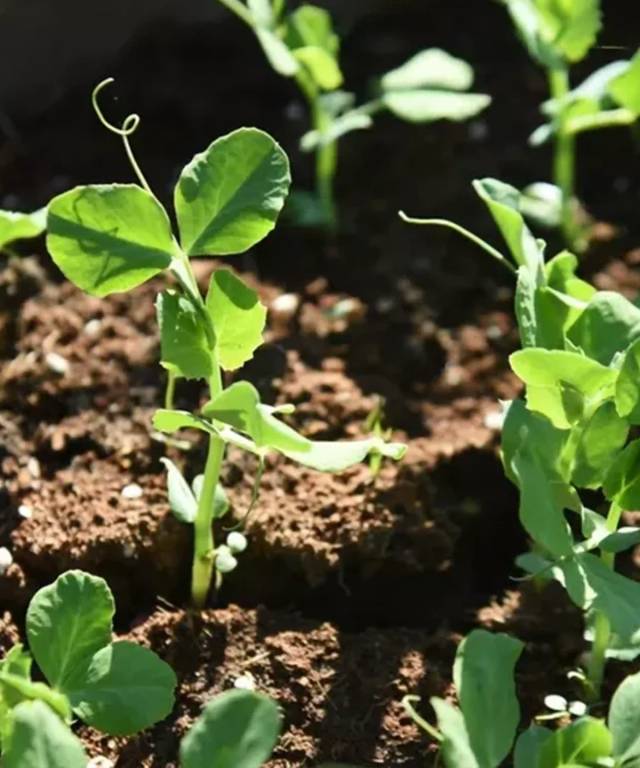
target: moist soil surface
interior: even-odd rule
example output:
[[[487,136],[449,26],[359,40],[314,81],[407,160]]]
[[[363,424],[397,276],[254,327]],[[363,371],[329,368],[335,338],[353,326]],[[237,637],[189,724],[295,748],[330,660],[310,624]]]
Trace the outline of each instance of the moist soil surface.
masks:
[[[245,522],[250,546],[202,615],[188,611],[191,532],[169,514],[161,456],[173,458],[190,478],[202,470],[205,445],[193,433],[168,441],[151,429],[151,415],[164,399],[164,375],[159,365],[154,299],[163,282],[154,280],[131,293],[96,300],[63,281],[40,244],[0,268],[0,545],[10,548],[15,562],[0,578],[0,646],[5,649],[23,633],[24,610],[34,592],[70,567],[105,576],[117,598],[117,632],[151,647],[174,666],[179,680],[176,708],[170,718],[131,740],[105,738],[85,727],[78,730],[92,756],[105,755],[119,768],[177,766],[178,741],[209,698],[248,675],[283,711],[283,734],[269,767],[280,768],[339,761],[364,766],[425,766],[433,763],[434,750],[400,705],[405,694],[417,694],[428,717],[430,695],[452,697],[451,668],[457,643],[473,626],[514,633],[527,644],[517,674],[525,724],[542,711],[545,694],[577,695],[566,673],[580,663],[584,648],[581,617],[559,589],[521,582],[513,559],[528,547],[517,518],[517,495],[502,473],[499,457],[500,402],[520,394],[507,357],[516,346],[510,277],[478,251],[447,233],[407,227],[396,220],[396,209],[445,215],[494,238],[481,206],[467,189],[470,178],[490,174],[520,184],[543,176],[549,158],[526,148],[526,133],[537,124],[536,105],[544,96],[544,79],[526,60],[498,6],[474,11],[465,28],[491,29],[491,39],[465,37],[440,2],[399,12],[393,4],[347,31],[344,65],[358,88],[367,82],[366,61],[384,71],[424,45],[442,45],[476,63],[480,84],[494,95],[496,107],[471,125],[404,126],[383,118],[375,130],[345,140],[337,192],[343,214],[339,236],[329,236],[284,226],[250,254],[228,263],[256,288],[270,311],[266,344],[237,376],[252,380],[266,402],[295,404],[291,425],[315,439],[351,439],[367,435],[367,417],[382,401],[386,427],[409,447],[403,463],[385,463],[376,477],[366,464],[338,475],[321,475],[278,459],[268,461],[257,505]],[[259,123],[289,148],[298,185],[309,183],[307,160],[294,149],[302,126],[294,93],[265,69],[252,40],[232,22],[196,30],[155,28],[124,52],[112,70],[122,74],[124,96],[145,115],[146,142],[139,155],[164,199],[173,170],[215,136],[244,123]],[[31,208],[72,183],[130,178],[110,138],[95,127],[86,106],[86,89],[70,93],[36,123],[21,125],[23,144],[4,146],[1,193],[14,192],[21,207]],[[584,262],[584,272],[602,288],[638,295],[638,231],[620,229],[640,199],[632,141],[624,133],[584,141],[582,171],[591,184],[580,190],[596,217],[606,221]],[[248,510],[257,468],[253,458],[231,449],[223,474],[233,510],[216,531],[219,540]],[[226,56],[232,83],[222,80],[204,97],[196,73]],[[177,407],[194,408],[206,395],[198,384],[178,383]],[[195,265],[203,288],[219,262],[201,260]],[[609,666],[609,689],[620,678],[620,667]],[[624,34],[624,24],[614,15],[611,35]],[[142,88],[151,65],[160,76]]]

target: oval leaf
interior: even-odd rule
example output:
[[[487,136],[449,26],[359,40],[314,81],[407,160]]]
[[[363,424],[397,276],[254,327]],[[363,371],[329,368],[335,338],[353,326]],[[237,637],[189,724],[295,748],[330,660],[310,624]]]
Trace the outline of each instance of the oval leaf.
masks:
[[[386,92],[382,97],[382,101],[389,110],[399,118],[415,123],[428,122],[444,119],[455,121],[464,121],[484,110],[491,102],[491,97],[485,94],[463,93],[424,89],[412,89]]]
[[[196,518],[197,510],[197,500],[191,488],[176,465],[169,459],[163,456],[160,460],[167,470],[167,477],[168,499],[171,510],[177,519],[186,524],[192,524]]]
[[[599,759],[609,757],[611,753],[611,735],[603,721],[589,717],[584,717],[554,732],[541,744],[537,768],[552,768],[595,765]]]
[[[609,712],[608,723],[613,739],[613,755],[625,765],[638,765],[640,761],[640,672],[627,677],[616,690],[611,701]]]
[[[129,290],[144,282],[169,266],[175,252],[168,215],[154,197],[136,185],[94,185],[75,188],[54,198],[49,204],[47,222],[47,246],[55,263],[69,280],[90,294],[101,296]]]
[[[287,156],[271,136],[255,128],[243,128],[217,139],[204,152],[197,155],[183,170],[175,190],[175,205],[183,250],[190,256],[209,255],[228,255],[244,252],[264,238],[274,227],[287,195],[291,180]]]
[[[464,91],[469,89],[473,83],[474,76],[472,67],[465,61],[455,57],[440,48],[431,48],[419,52],[402,65],[384,75],[381,79],[381,87],[386,91],[422,88],[429,88],[448,89],[458,91]]]
[[[177,376],[189,379],[206,379],[211,376],[213,368],[212,353],[210,349],[202,317],[189,299],[172,291],[164,291],[157,296],[156,308],[161,340],[161,362],[164,367],[173,371]]]
[[[36,237],[42,233],[45,229],[47,210],[44,208],[32,213],[25,213],[2,210],[0,210],[0,250],[6,245],[16,240]]]

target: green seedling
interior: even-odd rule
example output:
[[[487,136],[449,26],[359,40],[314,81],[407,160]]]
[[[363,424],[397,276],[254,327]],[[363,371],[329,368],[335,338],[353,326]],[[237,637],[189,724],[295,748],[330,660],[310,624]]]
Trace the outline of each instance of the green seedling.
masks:
[[[400,460],[406,447],[377,437],[351,442],[309,441],[279,418],[294,411],[293,406],[272,406],[262,403],[258,392],[250,382],[238,380],[225,387],[223,372],[238,370],[261,344],[267,311],[256,293],[227,268],[214,271],[206,296],[202,296],[191,265],[191,257],[208,255],[224,256],[242,253],[259,242],[273,229],[288,193],[290,178],[287,155],[268,134],[253,128],[240,129],[218,139],[183,168],[176,186],[174,201],[180,239],[173,236],[168,214],[151,191],[133,154],[129,139],[139,122],[137,114],[128,116],[120,129],[107,122],[96,99],[106,80],[94,90],[94,106],[103,123],[122,138],[140,185],[126,184],[80,186],[53,199],[49,205],[47,246],[56,264],[71,282],[97,297],[129,290],[162,273],[173,279],[173,286],[158,293],[157,304],[162,364],[170,376],[165,408],[156,412],[153,422],[156,430],[169,434],[188,427],[205,433],[209,443],[204,473],[189,485],[176,466],[167,461],[170,505],[177,517],[194,528],[194,556],[192,574],[192,600],[198,608],[205,604],[214,572],[218,580],[234,568],[243,543],[235,536],[216,549],[212,523],[230,508],[219,480],[226,446],[231,444],[255,455],[259,462],[258,481],[267,456],[277,452],[303,465],[325,472],[337,472],[364,460],[373,452]],[[173,409],[173,389],[177,379],[205,380],[209,391],[209,402],[194,412]]]
[[[25,213],[2,210],[0,210],[0,253],[3,252],[10,256],[16,256],[12,247],[13,243],[20,240],[35,238],[44,232],[46,221],[46,207],[32,213]]]
[[[546,69],[551,98],[541,106],[547,121],[531,135],[530,144],[537,146],[551,139],[554,143],[553,164],[553,185],[538,182],[526,189],[523,202],[528,214],[545,224],[561,226],[567,245],[584,251],[587,232],[575,193],[576,161],[576,137],[584,132],[602,128],[632,125],[640,116],[640,51],[632,59],[612,62],[593,73],[581,84],[572,89],[570,79],[570,66],[583,60],[595,43],[601,27],[600,0],[501,0],[508,9],[517,31],[533,60]]]
[[[378,78],[376,97],[361,105],[355,106],[355,94],[342,90],[344,80],[339,61],[340,40],[334,29],[331,17],[327,11],[314,5],[303,4],[290,13],[286,13],[286,3],[280,0],[219,0],[253,30],[272,68],[280,75],[294,79],[309,107],[311,130],[301,139],[301,150],[315,153],[316,195],[298,193],[294,199],[294,214],[300,223],[336,228],[337,216],[334,195],[334,180],[337,169],[338,140],[350,132],[370,128],[375,114],[387,111],[406,121],[422,124],[442,119],[463,121],[481,112],[490,102],[490,96],[468,92],[473,83],[473,71],[469,64],[439,49],[422,50],[400,67]]]
[[[474,182],[475,189],[487,205],[508,246],[510,258],[466,230],[445,220],[434,221],[455,228],[478,244],[516,275],[515,308],[522,349],[510,356],[511,367],[526,387],[526,399],[507,403],[502,435],[502,454],[506,474],[520,491],[519,518],[534,544],[534,551],[519,558],[519,565],[538,578],[555,578],[565,587],[571,599],[585,612],[592,646],[586,674],[587,695],[594,700],[599,696],[606,657],[627,657],[640,653],[640,584],[614,571],[615,555],[640,543],[640,528],[619,527],[623,510],[640,509],[640,442],[632,431],[640,422],[640,309],[618,293],[597,290],[576,275],[577,257],[565,251],[544,263],[545,242],[535,239],[523,221],[518,190],[492,178]],[[583,501],[585,491],[600,491],[606,503],[604,509],[590,510]]]
[[[640,673],[627,677],[617,689],[611,701],[607,721],[585,714],[554,731],[535,723],[516,736],[520,719],[520,709],[514,685],[514,669],[523,648],[523,643],[502,634],[491,634],[483,630],[474,630],[459,646],[454,664],[453,675],[458,698],[458,707],[440,698],[431,698],[431,704],[437,719],[437,728],[417,713],[414,705],[418,697],[407,696],[403,702],[408,713],[440,747],[440,755],[446,768],[499,768],[509,756],[508,764],[518,768],[632,768],[640,764]]]
[[[102,732],[116,736],[133,734],[150,726],[167,716],[173,707],[176,678],[171,668],[150,650],[128,641],[112,641],[112,624],[115,608],[113,597],[105,580],[79,571],[69,571],[59,577],[53,584],[38,591],[29,604],[26,619],[26,631],[29,653],[18,643],[0,660],[0,745],[3,767],[9,768],[83,768],[88,764],[83,748],[69,728],[74,716]],[[46,682],[33,681],[32,662],[35,661]]]

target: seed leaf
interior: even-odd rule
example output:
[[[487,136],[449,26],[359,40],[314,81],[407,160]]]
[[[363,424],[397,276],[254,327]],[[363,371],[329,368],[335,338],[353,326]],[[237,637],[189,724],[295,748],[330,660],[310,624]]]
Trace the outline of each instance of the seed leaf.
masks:
[[[287,195],[290,183],[289,161],[280,146],[267,134],[254,128],[242,128],[216,140],[203,152],[195,156],[183,170],[175,190],[175,205],[183,250],[190,256],[213,255],[229,255],[244,252],[264,238],[274,227]]]
[[[568,337],[573,344],[583,350],[586,355],[605,365],[609,365],[615,354],[626,350],[632,342],[640,337],[640,309],[623,296],[613,292],[603,291],[595,294],[578,319],[569,330]]]
[[[212,355],[202,320],[195,306],[188,298],[173,291],[164,291],[157,296],[156,308],[161,340],[161,364],[166,368],[173,371],[176,376],[188,379],[206,379],[211,376],[213,368]]]
[[[635,115],[640,115],[640,51],[638,51],[631,61],[627,69],[610,83],[609,87],[609,91],[617,103],[621,106],[631,110]]]
[[[195,494],[176,465],[169,458],[163,457],[160,460],[164,465],[167,470],[167,476],[168,498],[171,510],[177,519],[182,522],[188,524],[192,524],[196,518],[197,510],[197,502]]]
[[[77,680],[73,688],[67,692],[75,713],[93,727],[114,736],[129,735],[148,727],[167,716],[174,705],[174,690],[177,683],[174,671],[152,651],[130,642],[121,641],[103,648],[94,655],[82,681]]]
[[[444,700],[437,698],[432,698],[430,702],[436,714],[439,728],[444,737],[440,751],[447,768],[459,768],[463,766],[467,768],[488,768],[477,761],[471,746],[463,715],[459,710]]]
[[[25,213],[2,210],[0,210],[0,249],[16,240],[36,237],[44,231],[46,223],[47,210],[44,208],[32,213]]]
[[[611,754],[612,739],[610,733],[603,721],[590,717],[583,717],[568,725],[555,731],[541,744],[537,768],[558,768],[564,765],[568,768],[581,766],[596,765],[601,758],[608,758]]]
[[[608,723],[613,739],[613,755],[619,760],[620,764],[632,768],[637,767],[640,763],[640,672],[627,677],[616,690],[612,698],[609,710]]]
[[[8,743],[3,753],[3,767],[8,768],[72,768],[87,768],[88,758],[80,741],[47,705],[39,701],[18,704],[13,713],[13,725]]]
[[[464,121],[484,110],[491,102],[491,97],[485,94],[451,92],[434,89],[406,89],[408,90],[389,91],[383,94],[382,100],[386,107],[396,116],[407,121],[419,123],[445,119],[453,121]]]
[[[259,768],[269,758],[278,738],[281,726],[280,717],[276,704],[265,696],[250,691],[234,690],[221,694],[209,702],[192,728],[182,741],[180,748],[180,768],[211,768],[215,761],[216,768]]]
[[[266,308],[260,302],[257,294],[229,270],[223,269],[215,272],[212,277],[206,300],[206,305],[214,326],[216,337],[216,351],[220,365],[226,370],[235,370],[253,357],[253,353],[263,342],[263,333],[266,321]]]
[[[101,297],[111,293],[127,291],[141,284],[169,266],[175,252],[168,216],[156,199],[137,185],[93,185],[75,188],[54,198],[49,204],[47,220],[47,246],[55,263],[69,280],[88,293]]]
[[[466,91],[472,86],[474,78],[473,68],[465,61],[455,57],[440,48],[431,48],[420,51],[399,67],[389,72],[382,77],[380,83],[383,90],[390,91],[430,88],[458,91]]]
[[[537,725],[532,725],[517,738],[514,756],[514,768],[538,768],[540,751],[543,744],[553,733],[548,729]]]
[[[470,744],[479,766],[499,766],[511,749],[520,717],[520,709],[515,690],[514,675],[515,665],[524,647],[521,642],[503,634],[492,634],[483,630],[473,630],[462,642],[458,648],[454,665],[454,679]]]
[[[111,642],[112,620],[115,610],[113,598],[106,582],[102,579],[80,571],[68,571],[56,579],[54,583],[39,590],[30,602],[26,618],[26,626],[29,646],[38,665],[51,685],[64,691],[71,682],[84,674],[94,654]]]

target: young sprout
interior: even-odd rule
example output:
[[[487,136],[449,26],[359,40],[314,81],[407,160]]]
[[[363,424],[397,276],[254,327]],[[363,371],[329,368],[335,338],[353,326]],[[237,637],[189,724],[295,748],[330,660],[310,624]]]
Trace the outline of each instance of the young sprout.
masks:
[[[204,471],[190,485],[176,466],[166,458],[169,503],[177,518],[195,528],[191,593],[194,606],[204,607],[214,573],[217,581],[235,569],[242,539],[238,536],[216,548],[212,524],[227,513],[230,505],[219,481],[227,444],[255,454],[259,464],[252,504],[256,501],[260,477],[269,454],[279,453],[303,465],[325,472],[338,472],[377,453],[400,460],[406,447],[377,437],[350,442],[310,441],[279,418],[292,412],[292,406],[273,407],[262,403],[257,389],[247,381],[237,380],[227,386],[223,373],[239,370],[261,344],[267,313],[257,294],[228,269],[214,271],[206,295],[201,294],[190,259],[205,255],[230,256],[241,253],[258,244],[274,227],[289,191],[290,179],[288,157],[270,135],[254,128],[242,128],[216,140],[184,167],[175,189],[174,204],[179,236],[174,236],[168,214],[152,192],[132,151],[130,137],[141,121],[137,115],[128,115],[119,129],[106,120],[97,101],[100,92],[111,80],[99,84],[93,94],[93,104],[102,123],[121,138],[139,183],[79,186],[53,199],[48,207],[47,244],[54,261],[69,280],[96,297],[127,291],[164,272],[173,282],[158,294],[156,302],[163,367],[171,373],[165,407],[157,411],[152,422],[157,431],[170,434],[188,427],[205,433],[209,445]],[[173,388],[180,379],[201,380],[207,384],[209,401],[194,412],[173,409]]]
[[[552,2],[548,0],[501,0],[508,9],[516,29],[531,57],[546,70],[549,84],[550,99],[541,106],[547,121],[532,134],[529,142],[536,146],[553,139],[553,186],[539,183],[527,187],[524,203],[527,214],[547,225],[560,226],[568,246],[579,251],[586,247],[587,233],[581,219],[581,212],[575,194],[576,160],[576,137],[584,132],[601,128],[630,125],[640,118],[640,50],[631,60],[619,60],[608,64],[590,75],[583,83],[572,89],[570,81],[570,67],[584,58],[595,43],[601,27],[600,0],[570,0],[566,2]]]
[[[640,543],[640,528],[620,527],[623,511],[640,508],[640,442],[632,429],[640,424],[640,308],[616,292],[600,291],[576,275],[577,258],[565,250],[545,263],[545,242],[535,239],[522,218],[520,192],[492,178],[474,182],[474,188],[489,209],[507,244],[511,259],[462,228],[455,227],[516,273],[515,308],[522,349],[511,355],[510,366],[525,386],[525,400],[509,402],[502,430],[502,457],[506,475],[520,489],[519,517],[534,545],[533,551],[518,558],[517,564],[537,579],[555,579],[564,586],[573,602],[584,611],[592,643],[585,678],[585,694],[596,702],[600,696],[606,658],[640,653],[640,583],[615,572],[615,555]],[[599,491],[606,500],[606,508],[593,510],[586,506],[586,491]]]
[[[340,40],[334,30],[331,17],[326,10],[314,5],[304,4],[287,14],[283,0],[218,0],[253,30],[269,63],[278,74],[294,79],[309,108],[311,128],[301,139],[301,150],[315,153],[315,196],[298,193],[292,202],[297,203],[294,211],[300,223],[336,228],[337,214],[334,198],[334,180],[337,169],[339,139],[351,132],[370,128],[376,114],[387,110],[404,121],[424,123],[442,119],[462,121],[474,116],[489,106],[490,96],[469,92],[473,82],[473,70],[466,62],[436,48],[421,51],[404,64],[378,78],[376,97],[356,107],[354,94],[342,89],[344,79],[339,60]]]
[[[19,644],[10,649],[0,663],[0,749],[3,767],[15,768],[86,768],[87,759],[81,744],[69,729],[74,717],[107,734],[118,736],[133,734],[150,726],[167,716],[173,707],[176,678],[171,668],[149,649],[127,641],[112,642],[114,606],[113,596],[104,580],[80,571],[69,571],[59,577],[53,584],[38,591],[30,602],[26,617],[26,633],[29,645],[29,653]],[[34,681],[31,670],[34,660],[46,682]]]
[[[31,213],[24,213],[2,210],[0,210],[0,253],[4,252],[11,257],[16,255],[12,247],[13,243],[18,240],[35,238],[44,232],[46,221],[46,207]]]

